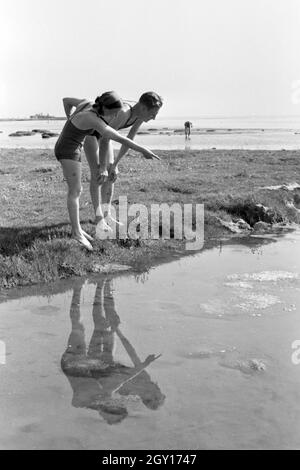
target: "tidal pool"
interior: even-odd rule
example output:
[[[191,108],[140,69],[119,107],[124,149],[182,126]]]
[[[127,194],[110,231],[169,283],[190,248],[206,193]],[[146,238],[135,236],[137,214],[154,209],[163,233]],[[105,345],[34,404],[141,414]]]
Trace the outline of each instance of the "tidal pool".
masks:
[[[63,293],[42,296],[26,291],[26,296],[0,303],[0,449],[292,449],[300,449],[300,365],[291,344],[300,339],[300,232],[296,231],[277,238],[265,237],[240,240],[153,268],[147,275],[140,277],[129,274],[114,277],[110,275],[86,280],[76,279],[64,284]]]

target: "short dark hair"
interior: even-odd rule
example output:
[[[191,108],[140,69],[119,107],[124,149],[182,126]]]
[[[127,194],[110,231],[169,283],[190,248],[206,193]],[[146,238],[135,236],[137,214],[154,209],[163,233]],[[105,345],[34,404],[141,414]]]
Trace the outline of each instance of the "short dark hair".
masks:
[[[157,93],[150,91],[151,92],[147,92],[143,93],[139,99],[139,103],[144,104],[148,109],[153,108],[160,108],[163,104],[163,100]]]

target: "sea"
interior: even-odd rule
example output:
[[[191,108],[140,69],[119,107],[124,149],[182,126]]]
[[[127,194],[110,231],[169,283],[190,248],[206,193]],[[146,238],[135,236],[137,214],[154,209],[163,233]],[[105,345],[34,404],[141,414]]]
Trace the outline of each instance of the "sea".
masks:
[[[160,117],[142,126],[135,140],[142,145],[155,149],[167,150],[174,149],[194,150],[201,149],[235,149],[284,150],[297,150],[300,146],[300,116],[273,116],[269,117],[245,116],[235,117],[213,116],[203,116],[193,117],[189,116],[177,117]],[[19,131],[31,131],[35,129],[42,129],[59,133],[64,125],[65,120],[0,120],[0,148],[33,148],[52,149],[58,137],[43,139],[40,132],[30,136],[13,137],[9,134]],[[186,141],[183,130],[185,120],[191,121],[193,125],[190,139]],[[120,145],[115,143],[117,149]],[[129,132],[125,129],[122,133]]]

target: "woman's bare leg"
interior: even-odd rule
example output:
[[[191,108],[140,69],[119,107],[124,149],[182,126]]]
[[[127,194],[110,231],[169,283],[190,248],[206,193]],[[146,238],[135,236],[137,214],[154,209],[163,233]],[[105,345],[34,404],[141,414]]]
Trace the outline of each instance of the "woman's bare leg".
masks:
[[[99,156],[99,148],[98,143],[96,138],[91,136],[86,136],[84,144],[84,148],[87,159],[90,169],[90,192],[95,214],[95,223],[98,224],[100,223],[100,229],[106,231],[111,231],[104,218],[103,210],[100,201],[100,187],[97,178],[98,174]]]
[[[64,176],[66,180],[68,187],[67,205],[72,229],[72,237],[78,241],[88,249],[92,251],[92,246],[87,239],[85,233],[82,229],[80,225],[79,210],[79,200],[82,188],[81,187],[81,163],[70,159],[61,159],[60,162],[62,166]]]
[[[99,160],[99,150],[98,143],[96,138],[92,136],[86,136],[84,143],[84,149],[90,169],[90,192],[92,203],[94,208],[95,216],[99,216],[99,220],[103,218],[103,214],[102,209],[100,203],[100,188],[97,180]]]
[[[101,201],[103,214],[105,218],[106,218],[109,213],[110,215],[110,207],[112,199],[114,186],[112,181],[108,179],[108,180],[103,183],[101,187]],[[107,157],[108,165],[111,165],[114,161],[114,156],[113,147],[111,141],[109,141],[107,149],[107,153],[108,153]]]
[[[111,214],[111,208],[112,200],[114,192],[114,183],[109,177],[108,180],[102,184],[101,189],[101,193],[102,211],[106,220],[106,221],[123,225],[119,221],[113,218]],[[109,142],[108,153],[108,161],[110,165],[114,163],[114,156],[113,147],[111,142]]]

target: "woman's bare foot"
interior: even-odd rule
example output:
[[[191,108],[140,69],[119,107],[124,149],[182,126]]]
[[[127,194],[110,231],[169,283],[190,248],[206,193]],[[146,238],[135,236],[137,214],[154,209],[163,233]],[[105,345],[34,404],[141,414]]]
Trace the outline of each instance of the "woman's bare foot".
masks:
[[[82,246],[84,247],[89,251],[93,251],[93,248],[91,244],[83,235],[84,234],[79,234],[81,235],[72,235],[71,238],[76,241]]]
[[[83,230],[82,229],[82,233],[85,238],[90,241],[93,241],[93,237]]]

